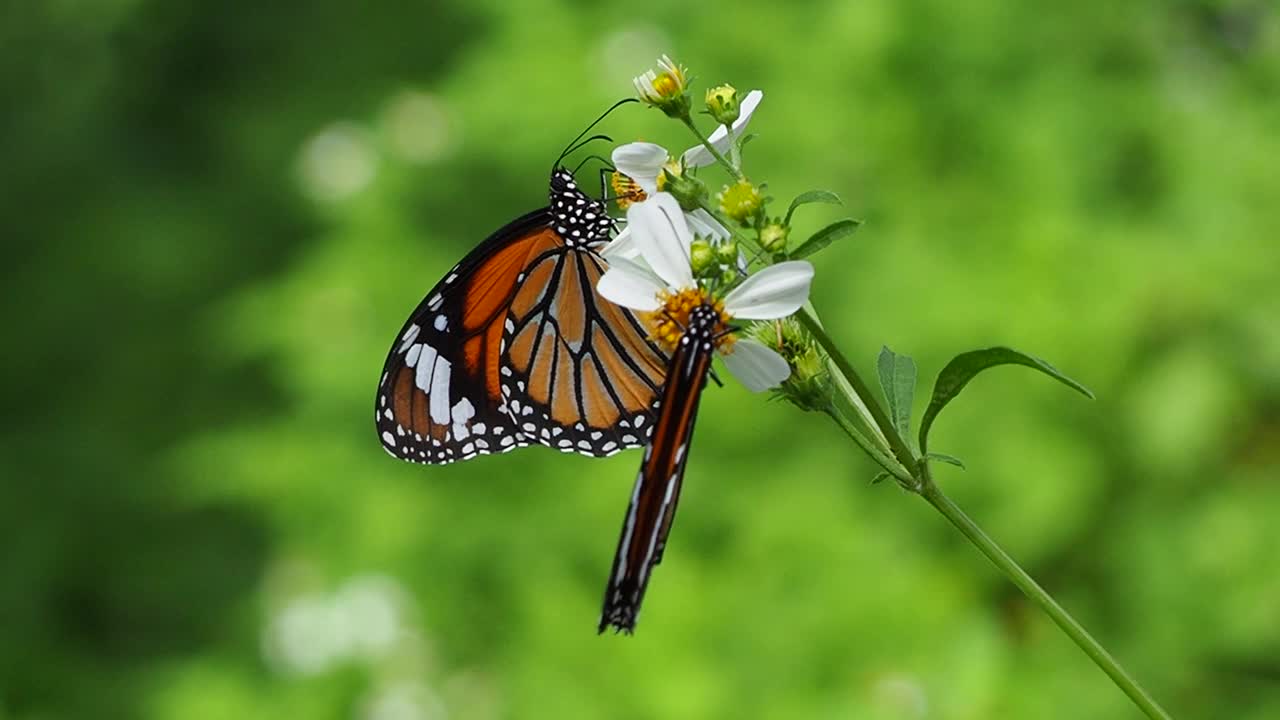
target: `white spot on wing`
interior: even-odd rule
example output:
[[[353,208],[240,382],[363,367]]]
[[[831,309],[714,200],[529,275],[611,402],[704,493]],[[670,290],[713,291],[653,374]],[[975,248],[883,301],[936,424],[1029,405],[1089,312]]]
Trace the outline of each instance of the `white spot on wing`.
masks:
[[[451,376],[451,363],[443,358],[437,358],[435,370],[432,375],[430,397],[430,416],[434,423],[443,424],[450,422],[449,395],[449,388]]]
[[[421,329],[417,324],[411,324],[402,337],[402,342],[398,352],[405,352],[417,337]]]
[[[428,345],[424,345],[417,366],[417,370],[415,378],[415,383],[418,388],[424,392],[430,392],[432,372],[437,358],[437,351],[432,347]]]

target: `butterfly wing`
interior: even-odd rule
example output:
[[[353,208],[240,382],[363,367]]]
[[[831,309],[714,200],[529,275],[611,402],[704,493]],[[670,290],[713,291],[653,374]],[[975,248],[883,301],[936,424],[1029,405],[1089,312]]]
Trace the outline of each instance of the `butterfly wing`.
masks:
[[[514,296],[502,370],[511,374],[503,389],[513,418],[519,422],[519,430],[531,440],[567,452],[601,456],[645,444],[652,427],[652,406],[666,370],[666,356],[649,338],[639,318],[629,310],[602,299],[594,288],[607,267],[604,260],[590,250],[541,255],[529,266],[529,280]]]
[[[659,563],[674,519],[701,394],[705,386],[714,350],[710,334],[698,338],[696,329],[690,328],[672,356],[660,403],[660,412],[638,476],[624,522],[605,596],[598,631],[610,626],[628,633],[633,631],[652,569]]]
[[[649,339],[639,316],[600,297],[594,286],[608,266],[596,251],[607,243],[611,223],[603,205],[580,192],[569,173],[558,169],[551,178],[551,206],[514,220],[478,246],[431,291],[406,322],[387,359],[378,392],[377,429],[384,447],[393,456],[415,462],[441,464],[536,443],[593,456],[644,445],[651,427],[652,405],[666,369],[666,355]]]
[[[492,452],[503,452],[527,443],[519,435],[501,400],[498,362],[508,303],[515,292],[520,270],[548,232],[549,212],[544,209],[525,214],[498,231],[473,250],[432,289],[407,320],[388,355],[378,389],[376,427],[385,450],[393,456],[413,462],[440,464]]]

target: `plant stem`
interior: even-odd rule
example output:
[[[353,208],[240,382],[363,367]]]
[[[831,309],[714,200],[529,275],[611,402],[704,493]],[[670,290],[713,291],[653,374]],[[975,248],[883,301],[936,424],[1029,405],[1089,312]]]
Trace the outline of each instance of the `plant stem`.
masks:
[[[1054,621],[1079,648],[1152,720],[1170,720],[1170,716],[1068,612],[935,485],[926,461],[918,459],[900,435],[869,388],[823,329],[810,308],[805,306],[796,314],[800,321],[824,349],[837,370],[848,383],[835,385],[844,395],[854,395],[868,411],[897,459],[910,475],[909,481],[900,482],[904,488],[920,495],[945,517],[1034,603]],[[873,444],[861,433],[837,412],[830,415],[878,463],[901,480],[905,480],[882,460],[883,454],[870,452],[867,447]],[[847,397],[851,403],[855,403],[855,397]]]
[[[867,386],[808,309],[803,308],[796,314],[800,321],[821,345],[868,411],[888,443],[896,459],[906,468],[914,473],[917,464],[913,454]]]
[[[921,496],[943,515],[1034,603],[1041,608],[1146,715],[1154,720],[1170,720],[1170,716],[1073,617],[1046,591],[929,479],[926,479],[920,491]]]
[[[874,446],[871,442],[834,404],[824,412],[879,465],[892,476],[909,486],[915,485],[916,481],[900,464]]]
[[[742,179],[743,176],[740,170],[727,160],[710,142],[697,128],[690,116],[686,115],[680,119],[698,139],[701,145],[736,179]]]

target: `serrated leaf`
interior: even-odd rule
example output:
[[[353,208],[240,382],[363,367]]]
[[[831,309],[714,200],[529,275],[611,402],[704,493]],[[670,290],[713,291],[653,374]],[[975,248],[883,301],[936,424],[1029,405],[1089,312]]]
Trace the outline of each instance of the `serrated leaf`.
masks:
[[[793,214],[797,208],[805,204],[822,203],[842,205],[843,203],[839,196],[832,192],[824,190],[811,190],[800,194],[792,201],[787,212],[784,220],[784,224],[789,226]]]
[[[931,453],[926,453],[926,458],[930,460],[946,463],[958,467],[963,470],[967,469],[964,463],[959,459],[953,456],[941,453],[929,452]]]
[[[791,259],[799,259],[815,253],[829,245],[833,242],[854,233],[861,224],[858,220],[844,219],[831,224],[818,231],[802,244],[789,254]]]
[[[913,359],[908,356],[897,354],[884,345],[878,357],[877,366],[881,386],[887,402],[890,418],[899,435],[905,438],[909,438],[912,405],[917,376],[917,368]]]
[[[1094,394],[1080,383],[1067,376],[1045,361],[1007,347],[993,347],[963,353],[952,359],[938,375],[930,402],[922,418],[919,436],[920,449],[926,451],[928,434],[932,424],[941,410],[956,397],[973,377],[985,370],[999,365],[1014,364],[1029,367],[1045,374],[1092,399]]]

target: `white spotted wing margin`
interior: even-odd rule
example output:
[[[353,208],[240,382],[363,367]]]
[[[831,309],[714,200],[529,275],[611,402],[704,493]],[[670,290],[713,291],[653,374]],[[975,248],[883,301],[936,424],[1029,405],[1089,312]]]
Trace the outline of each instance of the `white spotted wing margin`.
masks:
[[[475,248],[428,293],[407,320],[389,351],[379,383],[375,411],[376,428],[384,450],[393,456],[414,463],[445,464],[482,454],[505,452],[529,443],[520,436],[499,398],[491,397],[483,377],[467,372],[464,357],[465,344],[477,334],[464,332],[463,321],[467,296],[464,285],[475,269],[508,247],[516,239],[548,227],[551,221],[548,207],[524,215],[500,229]]]
[[[706,305],[691,312],[689,326],[672,356],[658,406],[660,411],[628,506],[607,587],[598,632],[610,627],[628,634],[633,632],[652,569],[660,562],[676,511],[701,393],[705,387],[714,351],[714,334],[719,315]]]

